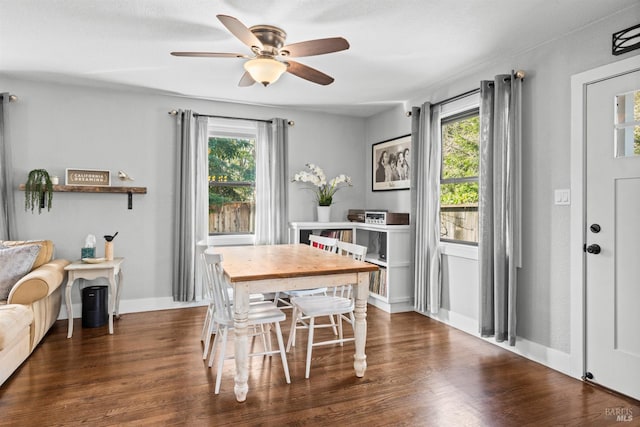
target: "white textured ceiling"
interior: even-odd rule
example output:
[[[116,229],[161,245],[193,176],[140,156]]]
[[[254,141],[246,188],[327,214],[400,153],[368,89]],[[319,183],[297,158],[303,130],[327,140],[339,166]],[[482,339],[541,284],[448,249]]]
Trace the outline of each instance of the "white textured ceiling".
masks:
[[[204,0],[0,0],[0,73],[8,76],[105,85],[127,85],[189,96],[246,103],[304,108],[366,116],[412,98],[425,89],[464,71],[552,40],[636,4],[638,0],[263,0],[224,1]],[[169,51],[201,51],[249,53],[249,49],[229,33],[216,18],[216,14],[232,15],[248,26],[263,24],[279,26],[288,33],[287,43],[327,37],[344,36],[352,46],[347,51],[297,60],[335,77],[335,82],[328,86],[317,85],[288,74],[267,88],[257,84],[247,88],[236,86],[243,72],[243,60],[234,58],[182,58],[170,56]]]

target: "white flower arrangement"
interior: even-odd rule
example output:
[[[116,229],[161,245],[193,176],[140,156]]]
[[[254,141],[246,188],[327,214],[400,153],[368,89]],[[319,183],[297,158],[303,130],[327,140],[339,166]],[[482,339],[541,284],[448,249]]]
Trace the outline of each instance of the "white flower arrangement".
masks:
[[[295,174],[291,182],[299,182],[312,184],[315,188],[311,189],[314,191],[319,206],[330,206],[334,195],[341,186],[341,184],[348,186],[352,186],[351,178],[345,174],[341,174],[331,179],[328,183],[324,172],[319,166],[309,163],[305,166],[311,171],[301,171]]]

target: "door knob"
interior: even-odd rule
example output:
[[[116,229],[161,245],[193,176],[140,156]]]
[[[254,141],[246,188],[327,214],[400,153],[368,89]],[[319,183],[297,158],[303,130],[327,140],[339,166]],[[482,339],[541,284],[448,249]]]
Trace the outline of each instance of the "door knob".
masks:
[[[599,254],[601,251],[601,247],[597,244],[591,244],[593,245],[589,245],[586,249],[587,252],[593,254]]]

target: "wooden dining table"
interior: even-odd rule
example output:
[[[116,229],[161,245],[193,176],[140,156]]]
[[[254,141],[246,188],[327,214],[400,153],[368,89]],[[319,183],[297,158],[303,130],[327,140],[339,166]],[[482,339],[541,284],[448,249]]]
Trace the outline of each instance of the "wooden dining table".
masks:
[[[272,293],[286,290],[333,287],[352,283],[355,302],[355,323],[354,327],[355,343],[354,368],[356,377],[363,377],[367,366],[365,351],[367,327],[366,317],[369,281],[369,272],[379,269],[376,265],[320,250],[305,244],[290,244],[286,245],[271,245],[215,247],[213,252],[223,254],[222,266],[226,277],[233,287],[234,291],[235,363],[236,371],[234,391],[238,402],[246,401],[248,390],[248,374],[249,370],[248,351],[249,343],[247,331],[249,304],[249,294],[254,293]]]

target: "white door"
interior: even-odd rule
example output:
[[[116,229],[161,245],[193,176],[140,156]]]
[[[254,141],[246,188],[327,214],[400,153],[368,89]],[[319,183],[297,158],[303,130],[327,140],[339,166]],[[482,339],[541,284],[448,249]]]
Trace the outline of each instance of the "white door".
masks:
[[[640,71],[635,71],[588,85],[586,100],[586,246],[586,379],[640,400]]]

